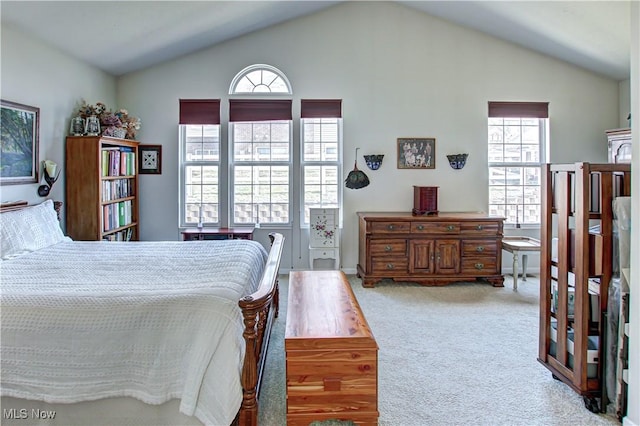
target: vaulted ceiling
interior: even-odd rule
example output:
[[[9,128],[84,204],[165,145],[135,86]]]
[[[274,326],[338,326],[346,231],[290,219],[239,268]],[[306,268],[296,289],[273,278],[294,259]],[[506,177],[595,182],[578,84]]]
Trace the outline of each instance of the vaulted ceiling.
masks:
[[[116,2],[92,1],[1,1],[0,8],[2,25],[8,24],[116,76],[157,64],[251,32],[336,5],[339,1],[138,1]],[[406,6],[475,29],[566,61],[617,80],[628,79],[630,62],[630,1],[397,1]]]

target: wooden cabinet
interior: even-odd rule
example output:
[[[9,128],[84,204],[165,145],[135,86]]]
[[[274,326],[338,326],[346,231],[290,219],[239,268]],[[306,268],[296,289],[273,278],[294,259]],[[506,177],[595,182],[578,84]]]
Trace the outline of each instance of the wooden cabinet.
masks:
[[[549,369],[555,378],[565,383],[582,396],[588,409],[599,412],[598,401],[602,394],[605,376],[603,366],[606,353],[604,349],[606,333],[605,315],[608,305],[609,285],[613,276],[613,254],[614,250],[612,201],[616,196],[630,196],[631,186],[630,164],[604,164],[576,163],[572,164],[548,164],[543,167],[542,189],[539,356],[538,360]]]
[[[632,149],[631,128],[623,128],[621,129],[614,129],[606,131],[608,143],[608,163],[622,163],[627,164],[631,163],[632,153]]]
[[[436,215],[416,216],[409,212],[392,213],[382,212],[359,212],[359,247],[358,276],[362,278],[364,287],[373,287],[377,281],[387,278],[397,281],[406,281],[417,282],[424,285],[442,285],[454,282],[482,279],[490,282],[495,286],[503,286],[504,277],[501,273],[501,244],[503,232],[503,218],[490,217],[481,213],[440,213]]]
[[[135,141],[108,137],[71,137],[66,138],[65,157],[66,213],[66,232],[73,240],[113,240],[120,241],[139,240],[137,159],[139,142]]]

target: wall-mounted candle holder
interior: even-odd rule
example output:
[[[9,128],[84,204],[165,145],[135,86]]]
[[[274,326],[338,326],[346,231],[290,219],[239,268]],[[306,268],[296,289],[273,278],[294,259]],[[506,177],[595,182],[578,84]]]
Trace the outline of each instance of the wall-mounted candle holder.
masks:
[[[371,170],[378,170],[380,167],[382,163],[384,155],[380,154],[381,155],[364,155],[364,158],[367,165]]]
[[[43,174],[46,185],[39,186],[38,190],[38,194],[42,197],[48,196],[53,185],[57,180],[60,174],[60,170],[57,165],[57,164],[50,160],[43,161]]]
[[[448,160],[451,167],[456,170],[461,169],[465,166],[467,158],[469,154],[465,153],[461,153],[463,154],[459,154],[447,155]]]

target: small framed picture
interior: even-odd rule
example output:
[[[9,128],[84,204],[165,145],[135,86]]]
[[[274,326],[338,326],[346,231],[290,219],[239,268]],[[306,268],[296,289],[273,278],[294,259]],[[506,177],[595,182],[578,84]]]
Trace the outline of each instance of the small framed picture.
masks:
[[[139,145],[138,150],[138,170],[140,174],[161,174],[162,154],[162,145]]]
[[[398,166],[399,169],[435,169],[436,142],[435,138],[397,138]]]

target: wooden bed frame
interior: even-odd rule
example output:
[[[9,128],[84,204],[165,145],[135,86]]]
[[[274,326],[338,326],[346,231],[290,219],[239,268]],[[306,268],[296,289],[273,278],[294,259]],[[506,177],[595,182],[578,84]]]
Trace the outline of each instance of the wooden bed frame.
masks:
[[[606,395],[604,374],[606,317],[608,302],[608,289],[613,273],[613,199],[618,196],[629,196],[631,188],[630,166],[619,164],[596,164],[581,162],[572,164],[547,164],[543,166],[542,181],[542,214],[541,239],[539,361],[549,369],[555,379],[561,380],[582,396],[588,409],[595,412],[599,411],[597,399]],[[598,336],[597,365],[597,375],[590,374],[588,350],[589,336]],[[573,329],[573,360],[569,360],[568,327]],[[575,292],[573,316],[568,313],[569,290]],[[552,285],[557,286],[557,309],[552,304]],[[553,238],[557,238],[557,258],[552,258]],[[551,329],[552,318],[557,323],[556,331]],[[594,294],[599,294],[597,303],[592,301]]]
[[[269,233],[271,246],[263,274],[258,289],[253,293],[242,298],[238,303],[242,312],[244,324],[245,355],[241,377],[241,382],[243,389],[243,399],[239,411],[233,424],[241,426],[258,426],[258,400],[264,369],[271,330],[274,320],[278,317],[279,299],[278,276],[284,242],[284,236],[278,233]],[[30,207],[25,201],[12,203],[0,204],[0,213],[18,210]],[[61,203],[57,205],[59,210]]]

